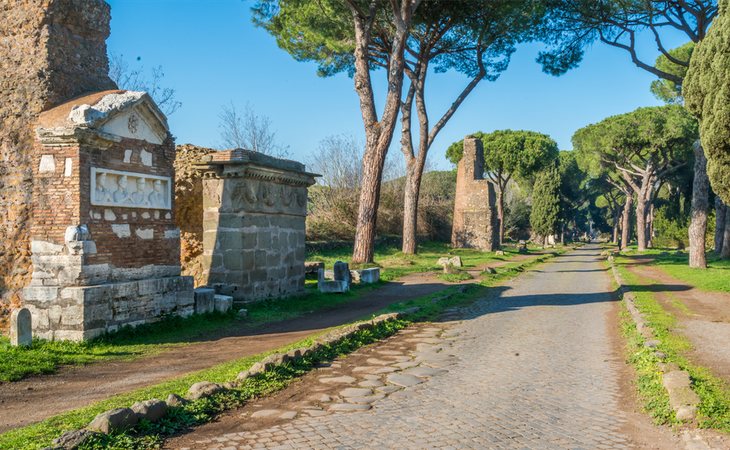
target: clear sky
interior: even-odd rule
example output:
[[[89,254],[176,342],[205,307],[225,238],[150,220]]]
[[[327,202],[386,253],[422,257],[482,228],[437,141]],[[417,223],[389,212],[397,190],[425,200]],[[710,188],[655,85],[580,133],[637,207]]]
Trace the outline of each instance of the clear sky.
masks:
[[[251,23],[249,8],[253,2],[242,0],[107,0],[112,8],[112,32],[108,42],[109,53],[122,55],[132,63],[139,57],[146,68],[161,65],[165,73],[164,84],[175,89],[182,107],[168,119],[178,144],[189,143],[210,147],[219,145],[218,115],[222,105],[232,102],[243,108],[248,102],[258,114],[270,117],[281,143],[290,147],[289,157],[306,162],[313,158],[320,140],[335,133],[364,137],[358,101],[351,79],[344,74],[328,78],[317,77],[315,64],[297,62],[277,46],[273,37]],[[598,43],[590,49],[580,67],[561,77],[544,74],[535,60],[539,44],[520,46],[507,70],[496,82],[482,82],[465,102],[434,143],[429,160],[432,168],[447,169],[450,165],[443,155],[449,144],[472,132],[509,128],[534,130],[551,135],[562,149],[571,149],[570,138],[576,129],[611,115],[630,111],[638,107],[660,104],[649,91],[652,76],[632,64],[625,52]],[[441,114],[468,81],[463,75],[452,73],[431,75],[427,101],[432,122]],[[648,45],[642,53],[649,62],[655,57]],[[669,47],[684,43],[678,38]]]

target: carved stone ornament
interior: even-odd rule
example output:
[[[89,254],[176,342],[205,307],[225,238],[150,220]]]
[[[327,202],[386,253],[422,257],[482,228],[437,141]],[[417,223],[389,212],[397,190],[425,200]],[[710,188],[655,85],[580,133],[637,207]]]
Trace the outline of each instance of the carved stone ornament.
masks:
[[[93,167],[91,171],[91,186],[90,199],[92,205],[133,208],[154,209],[171,209],[171,178],[167,177],[97,168]]]

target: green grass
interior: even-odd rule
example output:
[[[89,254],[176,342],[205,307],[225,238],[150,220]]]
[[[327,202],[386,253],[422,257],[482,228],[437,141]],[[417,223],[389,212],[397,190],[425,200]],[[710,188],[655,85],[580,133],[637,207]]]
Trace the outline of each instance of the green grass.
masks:
[[[666,362],[672,362],[689,373],[693,388],[700,398],[698,409],[698,426],[705,428],[711,428],[730,433],[730,387],[721,379],[711,374],[708,369],[690,362],[685,355],[692,349],[691,343],[683,336],[675,331],[677,325],[675,317],[665,310],[650,291],[638,291],[633,293],[637,307],[642,313],[660,343],[658,350],[666,354]],[[649,402],[645,405],[655,418],[668,423],[673,420],[665,414],[663,402],[659,401],[657,394],[653,393],[653,387],[645,388]],[[629,258],[621,257],[616,260],[620,274],[628,285],[639,285],[650,282],[641,278],[626,268]],[[647,371],[658,371],[658,361],[648,349],[638,349],[637,356]],[[651,376],[650,372],[644,376]],[[641,381],[639,387],[642,392]]]
[[[64,432],[86,426],[98,413],[114,408],[127,407],[135,402],[152,398],[165,399],[171,392],[183,396],[191,384],[199,381],[226,382],[234,379],[239,372],[247,369],[257,361],[269,354],[310,345],[317,335],[313,335],[303,340],[272,351],[228,362],[152,386],[117,395],[83,408],[51,417],[36,424],[12,430],[0,435],[0,449],[36,449],[45,447]],[[420,307],[420,311],[413,315],[411,319],[421,321],[434,319],[447,308],[466,305],[489,293],[488,287],[493,286],[564,251],[560,249],[550,254],[540,255],[522,262],[513,262],[497,269],[497,273],[485,278],[478,283],[465,286],[454,286],[440,292],[389,306],[383,312],[397,311],[416,306]],[[158,444],[161,438],[177,430],[179,426],[205,422],[221,411],[238,406],[253,396],[266,394],[268,389],[276,390],[285,386],[297,373],[293,372],[282,381],[278,378],[251,391],[244,384],[243,393],[232,393],[233,398],[224,395],[219,403],[195,405],[192,411],[183,418],[175,419],[177,411],[170,416],[176,423],[161,422],[162,429],[155,428],[143,430],[143,437],[128,434],[116,435],[98,444],[98,448],[150,448]],[[191,416],[197,421],[188,424]]]
[[[8,338],[0,337],[0,382],[15,381],[27,376],[53,373],[62,365],[79,365],[113,359],[128,359],[156,353],[175,345],[184,345],[210,333],[219,332],[224,333],[227,329],[244,327],[253,328],[269,323],[296,318],[311,312],[325,310],[354,300],[381,285],[353,285],[351,292],[335,295],[318,293],[315,280],[307,280],[304,295],[287,298],[257,302],[247,306],[248,315],[244,323],[236,319],[235,314],[215,314],[185,318],[170,317],[151,325],[146,325],[132,329],[125,329],[86,343],[55,342],[35,340],[30,349],[10,347]],[[393,280],[409,273],[438,269],[436,262],[439,257],[446,255],[460,255],[467,268],[493,261],[503,261],[509,259],[515,252],[501,256],[468,249],[452,250],[447,244],[430,242],[419,246],[419,255],[403,255],[398,247],[390,245],[379,246],[376,250],[375,258],[383,267],[381,277],[383,281]],[[309,256],[309,260],[324,260],[330,268],[336,260],[347,260],[352,249],[342,249]]]
[[[453,249],[447,243],[433,242],[419,243],[418,254],[414,255],[406,255],[401,252],[399,246],[391,245],[381,245],[376,248],[375,259],[375,264],[381,268],[381,278],[385,281],[391,281],[410,273],[430,271],[442,269],[436,263],[439,258],[445,256],[457,256],[461,257],[464,268],[473,268],[491,262],[508,260],[517,254],[517,248],[512,245],[504,246],[505,256],[498,256],[493,252],[484,252],[473,249]],[[352,247],[345,247],[334,250],[324,251],[308,255],[307,260],[312,261],[323,261],[328,268],[332,266],[336,260],[347,261],[351,258]]]
[[[708,252],[707,257],[708,269],[697,269],[688,267],[688,253],[684,251],[661,249],[651,249],[639,254],[633,248],[630,252],[621,252],[629,258],[644,257],[649,257],[653,259],[652,265],[660,269],[669,275],[701,290],[723,292],[730,292],[730,260],[722,260],[713,254]]]

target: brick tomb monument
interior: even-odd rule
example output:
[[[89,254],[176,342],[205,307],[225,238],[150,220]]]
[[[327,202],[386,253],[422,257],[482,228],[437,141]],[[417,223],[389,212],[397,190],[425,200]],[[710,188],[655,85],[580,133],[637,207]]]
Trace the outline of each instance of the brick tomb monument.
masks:
[[[316,175],[306,172],[302,163],[272,157],[248,150],[237,149],[209,154],[197,167],[203,174],[203,253],[202,257],[203,283],[217,287],[219,292],[231,296],[238,302],[243,302],[300,294],[304,289],[305,235],[305,221],[307,209],[307,188],[314,184]]]
[[[481,140],[468,135],[463,142],[463,158],[458,162],[452,236],[452,246],[459,248],[474,248],[486,251],[495,251],[499,246],[499,233],[498,218],[495,207],[496,199],[494,185],[488,180],[484,178],[484,154]]]
[[[193,278],[181,276],[179,231],[175,226],[173,214],[174,170],[175,147],[164,116],[146,93],[116,90],[94,93],[69,101],[42,113],[38,119],[32,165],[34,178],[30,236],[33,270],[30,285],[23,290],[24,304],[32,313],[34,333],[42,338],[80,340],[89,339],[124,325],[136,325],[155,320],[164,314],[186,316],[193,313]]]

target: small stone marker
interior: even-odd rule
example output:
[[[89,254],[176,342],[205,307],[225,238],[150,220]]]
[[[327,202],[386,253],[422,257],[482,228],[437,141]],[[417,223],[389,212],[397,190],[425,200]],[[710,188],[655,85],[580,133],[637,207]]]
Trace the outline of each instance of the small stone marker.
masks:
[[[215,294],[214,299],[215,311],[225,313],[231,310],[233,303],[233,297],[226,295],[221,295]]]
[[[334,270],[334,281],[344,281],[348,283],[348,286],[351,282],[351,276],[348,264],[344,262],[340,261],[336,261],[333,268]]]
[[[370,268],[368,269],[363,269],[360,273],[360,283],[364,284],[368,284],[377,283],[380,279],[380,268]]]
[[[30,311],[26,308],[21,308],[13,311],[11,315],[10,326],[10,341],[12,346],[20,346],[27,347],[32,344],[32,319]]]
[[[205,288],[201,287],[194,290],[194,301],[195,303],[194,308],[196,314],[203,314],[213,312],[215,308],[215,302],[214,298],[216,294],[214,288]]]

